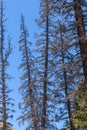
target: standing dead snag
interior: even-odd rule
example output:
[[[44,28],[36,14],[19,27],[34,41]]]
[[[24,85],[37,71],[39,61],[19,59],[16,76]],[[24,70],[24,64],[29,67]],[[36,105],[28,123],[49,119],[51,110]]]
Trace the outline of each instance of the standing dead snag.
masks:
[[[24,17],[22,15],[21,17],[21,22],[20,27],[21,33],[19,41],[20,46],[19,47],[19,52],[20,50],[22,54],[21,65],[20,63],[20,68],[23,69],[23,75],[21,77],[22,85],[20,86],[20,90],[22,94],[23,98],[23,102],[21,104],[21,110],[23,110],[24,115],[19,117],[20,120],[29,121],[27,120],[32,120],[31,124],[27,126],[30,128],[34,128],[34,130],[37,130],[36,116],[34,104],[33,88],[32,70],[33,72],[32,67],[33,65],[32,60],[30,46],[30,42],[28,40],[28,35],[29,37],[28,31],[25,25]]]
[[[46,12],[47,10],[46,19],[46,46],[45,51],[46,49],[45,56],[45,64],[44,69],[45,67],[44,74],[44,78],[43,91],[43,102],[42,115],[42,128],[44,128],[44,130],[45,130],[46,118],[46,114],[47,100],[47,87],[48,81],[47,83],[48,75],[48,50],[49,38],[48,33],[49,35],[49,28],[48,21],[49,23],[48,16],[48,0],[46,3]]]
[[[38,85],[40,88],[40,90],[38,92],[40,97],[40,114],[39,112],[40,118],[40,127],[38,127],[42,130],[51,129],[57,129],[57,127],[54,122],[58,122],[57,121],[55,117],[56,117],[56,110],[57,108],[55,104],[56,104],[56,100],[54,99],[53,99],[56,87],[54,83],[54,75],[53,66],[54,58],[52,53],[53,41],[53,32],[52,32],[54,27],[52,23],[54,22],[54,11],[53,13],[51,6],[52,8],[52,2],[54,1],[48,0],[41,0],[40,3],[40,17],[38,21],[37,19],[37,23],[41,30],[41,33],[40,31],[39,36],[36,43],[37,47],[38,47],[37,50],[39,52],[37,56],[37,60],[38,66],[37,64],[38,70],[37,74],[38,76]]]
[[[84,18],[82,13],[81,4],[79,0],[73,0],[74,4],[75,17],[76,19],[77,30],[79,42],[80,52],[82,60],[83,67],[83,71],[86,82],[87,80],[87,38],[85,28],[84,22]]]
[[[5,35],[5,31],[6,33],[4,22],[5,22],[4,13],[4,7],[3,0],[1,0],[0,3],[0,83],[1,81],[0,86],[0,97],[1,95],[0,100],[0,118],[2,119],[3,123],[3,130],[6,130],[6,126],[7,120],[8,118],[13,117],[9,112],[13,111],[12,112],[15,110],[10,110],[10,108],[8,108],[8,104],[12,106],[11,107],[15,104],[11,103],[11,99],[12,100],[9,96],[9,94],[11,91],[8,87],[6,81],[7,83],[7,79],[9,78],[8,72],[7,74],[6,70],[9,65],[8,59],[10,54],[12,50],[11,48],[10,37],[8,40],[8,49],[7,46],[5,43],[6,42]]]
[[[69,95],[69,87],[68,83],[69,85],[67,77],[67,71],[65,67],[63,67],[63,71],[64,81],[64,85],[65,91],[66,101],[67,111],[69,120],[70,130],[75,130],[74,125],[72,121],[72,115],[71,110],[72,112],[71,107],[71,103]],[[61,45],[61,50],[62,62],[63,66],[65,62],[65,56],[63,48],[64,42],[63,38],[61,24],[60,27],[60,31]]]

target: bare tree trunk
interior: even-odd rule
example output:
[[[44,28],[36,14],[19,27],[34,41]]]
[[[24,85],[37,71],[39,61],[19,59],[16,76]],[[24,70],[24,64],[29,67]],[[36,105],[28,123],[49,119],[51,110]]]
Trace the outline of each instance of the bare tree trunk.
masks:
[[[2,121],[3,119],[3,130],[6,130],[6,105],[5,92],[5,86],[6,88],[5,83],[5,69],[4,56],[4,52],[3,54],[4,48],[4,31],[3,18],[3,1],[1,1],[1,22],[0,20],[1,24],[1,68],[2,66],[1,73],[1,78],[2,82],[1,80],[2,84],[2,102],[3,114],[2,119],[3,117]]]
[[[33,94],[31,86],[31,77],[30,79],[31,76],[30,71],[29,60],[27,47],[27,43],[25,42],[26,56],[26,60],[28,72],[28,83],[29,87],[28,85],[30,92],[29,90],[30,94],[30,100],[31,104],[30,102],[31,106],[31,111],[32,119],[34,127],[34,130],[38,130],[37,129],[36,117],[35,112],[33,98]]]
[[[79,43],[80,50],[82,61],[83,67],[83,71],[86,82],[87,80],[87,41],[85,29],[83,17],[82,12],[81,6],[79,0],[73,0],[74,4],[75,17],[76,19],[77,28]]]
[[[23,16],[21,16],[21,22],[20,27],[21,33],[19,42],[20,44],[19,49],[22,53],[22,63],[20,64],[20,68],[23,68],[24,70],[23,77],[22,75],[23,79],[22,80],[24,81],[23,88],[21,86],[20,89],[24,92],[24,90],[27,90],[26,93],[23,94],[22,92],[23,97],[25,94],[26,96],[24,98],[23,104],[24,102],[24,108],[22,108],[23,111],[25,111],[25,113],[27,112],[26,116],[24,113],[24,119],[25,117],[24,121],[25,121],[29,118],[30,118],[32,122],[32,127],[30,123],[29,125],[27,128],[27,130],[29,126],[29,130],[30,128],[30,127],[35,130],[39,130],[37,128],[37,122],[36,118],[37,120],[36,113],[36,108],[34,107],[35,105],[33,93],[32,77],[33,77],[31,74],[31,65],[32,67],[31,63],[32,59],[31,58],[30,49],[29,44],[30,46],[28,39],[29,34],[28,33],[27,27],[25,25],[25,21]],[[29,108],[26,112],[25,109],[25,108]],[[27,104],[26,102],[27,99]]]
[[[45,130],[46,122],[46,114],[47,100],[47,84],[48,80],[47,82],[48,78],[47,80],[48,76],[48,49],[49,35],[48,37],[49,32],[48,29],[49,31],[49,26],[48,21],[49,23],[48,16],[48,0],[46,3],[47,14],[46,23],[46,46],[45,59],[45,66],[44,79],[43,92],[43,102],[42,115],[42,130]]]
[[[68,87],[67,76],[67,72],[65,68],[63,68],[64,82],[65,88],[66,102],[68,112],[69,122],[70,126],[70,130],[75,130],[73,123],[71,119],[72,119],[71,108],[70,99],[68,91],[69,90]],[[61,48],[62,60],[63,66],[65,62],[64,56],[63,47],[63,45],[64,43],[62,37],[63,39],[62,32],[60,32],[61,34],[61,40],[62,44],[61,42]],[[61,31],[61,30],[60,29],[60,31]]]
[[[29,61],[28,52],[29,54],[27,46],[27,42],[25,40],[25,46],[26,58],[26,62],[28,73],[28,84],[30,97],[30,100],[31,104],[30,102],[31,107],[31,111],[32,119],[34,127],[34,130],[37,130],[36,115],[35,114],[34,105],[33,98],[33,94],[31,86],[31,79],[30,68]],[[25,36],[26,38],[26,35]]]
[[[3,130],[6,130],[6,106],[5,93],[5,82],[4,69],[4,62],[2,62],[2,101],[3,113]]]

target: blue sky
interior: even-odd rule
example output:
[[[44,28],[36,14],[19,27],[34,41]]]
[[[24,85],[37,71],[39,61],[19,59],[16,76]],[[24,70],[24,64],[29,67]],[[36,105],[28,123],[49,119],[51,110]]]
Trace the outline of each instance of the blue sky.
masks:
[[[14,130],[20,130],[18,129],[24,130],[25,126],[21,125],[20,128],[18,124],[17,117],[19,116],[20,112],[18,108],[18,103],[20,102],[21,98],[21,96],[18,90],[18,88],[20,85],[20,80],[19,78],[21,73],[18,69],[18,68],[20,61],[20,55],[18,51],[18,43],[20,32],[20,15],[23,14],[25,18],[25,22],[27,27],[28,27],[30,37],[30,41],[32,41],[34,46],[35,42],[34,35],[34,33],[38,31],[38,28],[36,23],[35,22],[35,18],[36,18],[40,15],[38,14],[39,10],[39,0],[5,0],[5,15],[7,19],[5,26],[6,25],[7,32],[10,36],[12,39],[12,44],[13,50],[12,54],[9,59],[10,63],[10,66],[8,70],[10,75],[14,78],[13,79],[9,81],[9,87],[13,89],[14,89],[14,90],[11,95],[15,100],[15,105],[16,113],[14,115],[14,119],[10,121],[12,122],[10,123],[12,123],[14,128],[16,129]]]

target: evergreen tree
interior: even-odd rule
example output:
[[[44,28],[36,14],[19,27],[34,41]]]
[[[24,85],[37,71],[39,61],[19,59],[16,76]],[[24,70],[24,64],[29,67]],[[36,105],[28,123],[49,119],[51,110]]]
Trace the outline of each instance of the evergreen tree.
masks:
[[[85,80],[87,80],[87,47],[86,43],[87,45],[86,32],[86,28],[85,23],[86,25],[85,17],[86,19],[85,15],[86,17],[86,12],[84,16],[84,11],[82,10],[82,6],[83,6],[82,2],[77,0],[73,0],[74,4],[75,18],[76,20],[77,30],[79,42],[80,51],[82,62],[83,69]]]
[[[12,111],[13,112],[15,111],[10,108],[15,104],[11,103],[12,98],[9,97],[9,95],[11,91],[8,86],[7,83],[7,81],[10,77],[6,70],[9,65],[9,63],[8,59],[10,55],[12,50],[11,47],[11,41],[9,37],[8,42],[8,48],[7,46],[5,36],[6,31],[5,28],[5,22],[4,11],[4,7],[3,0],[1,0],[0,3],[0,117],[3,122],[3,130],[6,130],[6,124],[8,119],[12,117],[13,117],[10,112]]]
[[[80,85],[78,89],[75,94],[74,105],[75,103],[74,107],[73,116],[72,117],[72,121],[73,121],[76,128],[76,130],[80,129],[81,128],[87,128],[87,85],[86,81],[81,81]]]
[[[68,2],[64,5],[64,9],[66,9],[66,11],[63,11],[67,14],[66,16],[67,20],[66,21],[68,20],[68,24],[66,25],[69,25],[65,27],[67,27],[67,31],[69,34],[69,39],[71,35],[72,37],[72,44],[71,49],[73,49],[73,52],[72,53],[74,57],[74,67],[76,68],[80,68],[79,70],[81,71],[77,71],[77,72],[74,76],[74,77],[78,77],[73,79],[77,79],[72,81],[75,81],[72,83],[75,83],[77,81],[77,85],[79,86],[80,81],[83,76],[86,82],[87,78],[87,44],[86,46],[87,38],[86,33],[87,19],[86,21],[87,15],[86,17],[87,11],[86,6],[86,1],[82,1],[84,2],[77,0],[73,0],[72,2]],[[81,92],[84,93],[85,93],[85,84],[84,86],[84,91]],[[69,22],[69,20],[71,17],[71,22]],[[75,52],[75,48],[72,47],[76,47],[76,52]],[[73,90],[76,91],[76,90],[77,89]],[[66,8],[67,6],[67,10]],[[75,55],[73,54],[75,53]],[[74,103],[73,105],[75,105]],[[84,124],[83,122],[82,124]],[[83,115],[84,117],[84,114]]]
[[[22,82],[20,87],[20,91],[22,95],[22,103],[20,103],[20,107],[22,114],[19,118],[22,122],[27,121],[28,121],[28,129],[32,129],[31,128],[35,130],[37,130],[36,114],[35,101],[34,96],[35,98],[34,91],[34,83],[33,68],[34,64],[33,66],[33,56],[32,56],[30,48],[31,44],[28,40],[29,35],[28,33],[27,26],[26,28],[24,18],[25,17],[21,16],[21,21],[20,28],[21,32],[19,42],[19,52],[20,50],[22,55],[20,67],[19,68],[23,70],[23,75],[21,77],[21,82]]]
[[[38,74],[37,74],[39,78],[38,83],[39,88],[40,86],[40,93],[41,97],[42,97],[40,101],[41,101],[41,110],[40,108],[41,114],[41,130],[50,129],[54,129],[56,130],[58,128],[55,125],[57,121],[55,117],[56,117],[57,112],[57,106],[55,105],[56,103],[56,99],[54,99],[54,94],[56,90],[56,87],[54,83],[54,71],[52,71],[53,69],[53,59],[51,51],[53,40],[52,32],[53,28],[53,23],[54,13],[53,15],[51,8],[52,10],[52,1],[48,0],[41,0],[40,5],[40,19],[38,20],[37,21],[39,28],[40,26],[41,31],[40,35],[37,37],[39,37],[36,43],[37,47],[38,47],[37,51],[39,52],[38,55],[37,59],[38,65]]]
[[[72,119],[72,113],[71,115],[73,106],[72,104],[73,104],[71,96],[72,92],[73,88],[74,89],[72,84],[74,83],[75,86],[74,80],[75,81],[74,77],[75,78],[76,78],[75,75],[76,71],[73,66],[73,56],[72,51],[71,53],[68,47],[67,42],[68,40],[65,38],[67,37],[66,33],[66,29],[64,25],[65,24],[63,24],[59,21],[56,26],[55,35],[55,41],[58,41],[56,42],[55,42],[53,48],[54,48],[53,50],[54,56],[56,59],[55,58],[55,63],[54,65],[56,69],[55,78],[55,82],[58,86],[58,89],[56,93],[58,93],[59,97],[57,97],[58,101],[58,105],[60,109],[59,110],[58,115],[60,115],[59,120],[60,121],[62,120],[64,123],[66,127],[68,123],[69,125],[70,123],[70,126],[71,130],[75,129],[74,128],[74,127],[73,123],[71,119]],[[73,74],[72,72],[73,70]],[[57,32],[59,33],[56,33]]]
[[[72,113],[74,110],[75,105],[74,103],[73,96],[73,92],[75,92],[82,78],[86,81],[87,79],[87,49],[86,40],[87,42],[86,33],[87,18],[86,7],[86,1],[76,0],[71,1],[63,0],[60,3],[60,0],[54,1],[56,0],[41,0],[40,3],[40,18],[37,22],[41,30],[41,32],[37,41],[37,58],[34,69],[33,67],[32,64],[32,60],[30,50],[30,48],[28,48],[28,41],[27,39],[28,33],[24,23],[24,19],[22,16],[21,21],[21,32],[19,44],[21,42],[20,51],[22,51],[22,57],[23,55],[22,63],[20,68],[24,69],[24,73],[22,77],[23,84],[20,88],[21,91],[23,96],[23,102],[24,106],[22,108],[23,111],[25,111],[25,114],[20,118],[24,120],[28,119],[32,119],[33,126],[32,124],[28,129],[32,128],[36,130],[37,128],[42,130],[49,129],[47,130],[52,129],[56,130],[58,128],[53,124],[60,121],[64,122],[65,127],[69,126],[69,130],[75,130],[74,124],[72,120]],[[26,110],[29,108],[30,105],[30,107],[29,111],[27,111]],[[25,101],[29,101],[29,104],[27,103]]]
[[[65,1],[61,1],[61,5],[60,3],[59,5],[60,1],[54,1],[54,12],[55,12],[57,16],[56,21],[54,25],[54,46],[53,51],[54,49],[54,55],[56,59],[55,65],[56,71],[55,77],[56,83],[60,89],[59,94],[60,100],[59,98],[57,99],[61,102],[59,103],[58,103],[60,107],[59,114],[60,112],[60,117],[62,117],[62,120],[61,118],[58,120],[62,121],[61,120],[65,122],[66,126],[69,124],[71,130],[75,129],[72,120],[72,113],[74,105],[73,101],[72,96],[73,91],[75,91],[76,87],[82,76],[81,75],[82,70],[81,69],[82,66],[81,67],[82,62],[81,64],[80,52],[77,41],[78,37],[76,31],[78,30],[74,29],[77,27],[74,24],[75,21],[74,16],[74,12],[72,10],[70,1],[69,3]]]

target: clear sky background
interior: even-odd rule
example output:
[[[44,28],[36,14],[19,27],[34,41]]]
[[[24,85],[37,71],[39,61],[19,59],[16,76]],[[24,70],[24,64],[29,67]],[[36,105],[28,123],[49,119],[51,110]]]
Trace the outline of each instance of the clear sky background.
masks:
[[[39,14],[39,0],[5,0],[5,15],[7,19],[7,20],[5,24],[6,26],[7,32],[10,36],[12,39],[12,46],[13,50],[12,55],[11,55],[9,60],[10,62],[10,66],[8,70],[9,74],[13,77],[13,79],[9,81],[9,87],[15,90],[11,93],[11,98],[12,96],[15,100],[15,106],[16,112],[14,113],[14,117],[12,121],[11,119],[11,123],[12,123],[14,128],[16,129],[14,130],[23,130],[25,129],[25,125],[23,125],[19,126],[18,124],[17,117],[19,116],[20,112],[20,110],[18,108],[18,103],[20,102],[21,98],[21,96],[18,90],[19,86],[20,86],[20,82],[21,82],[19,78],[21,73],[19,69],[18,71],[18,67],[20,62],[20,55],[18,51],[18,43],[20,32],[20,15],[23,14],[25,18],[25,22],[27,27],[28,27],[30,37],[30,41],[34,44],[33,45],[35,44],[35,40],[34,33],[38,31],[38,28],[36,23],[35,22],[35,18],[38,18]]]

